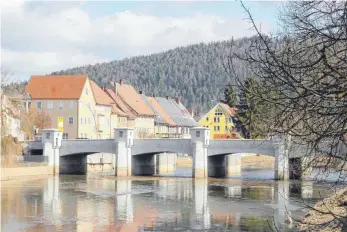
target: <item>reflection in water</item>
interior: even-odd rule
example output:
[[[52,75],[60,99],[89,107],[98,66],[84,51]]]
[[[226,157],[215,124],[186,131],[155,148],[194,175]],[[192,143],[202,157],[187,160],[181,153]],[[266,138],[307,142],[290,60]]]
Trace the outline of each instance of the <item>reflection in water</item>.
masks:
[[[292,201],[287,200],[288,196],[295,199],[301,197],[315,201],[318,189],[323,196],[328,190],[321,186],[315,186],[312,182],[260,181],[235,180],[227,179],[204,179],[195,181],[189,178],[146,178],[118,179],[114,177],[88,176],[74,176],[62,175],[58,177],[49,177],[32,181],[3,182],[1,191],[2,197],[2,231],[127,231],[150,230],[169,231],[175,229],[179,231],[185,231],[189,229],[213,231],[218,230],[229,231],[270,231],[274,220],[276,225],[281,231],[290,230],[292,225],[286,223],[288,214],[300,213],[301,206]]]

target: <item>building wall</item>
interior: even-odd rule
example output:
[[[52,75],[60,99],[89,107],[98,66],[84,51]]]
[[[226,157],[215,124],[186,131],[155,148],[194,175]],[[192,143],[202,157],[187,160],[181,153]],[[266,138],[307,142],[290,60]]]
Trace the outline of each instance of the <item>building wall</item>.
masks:
[[[111,115],[111,106],[103,105],[96,105],[95,108],[97,119],[98,138],[101,139],[105,139],[113,137],[112,134]]]
[[[130,128],[135,128],[136,123],[135,125],[135,119],[127,119],[127,127]]]
[[[217,138],[224,135],[225,136],[230,135],[230,129],[234,127],[234,126],[231,119],[228,115],[226,116],[219,105],[218,105],[211,109],[209,113],[204,116],[199,122],[199,125],[210,129],[210,138],[212,139]],[[222,111],[222,115],[220,116],[216,116],[215,113],[218,108]],[[214,118],[218,119],[215,123]]]
[[[82,93],[78,102],[78,133],[77,137],[82,137],[92,139],[96,139],[98,135],[97,130],[96,106],[92,90],[90,84],[89,80],[87,80],[82,92]]]
[[[69,139],[73,139],[77,137],[77,128],[78,120],[77,115],[78,107],[77,100],[71,99],[73,100],[56,100],[44,99],[46,100],[39,99],[31,100],[31,106],[40,111],[42,111],[48,115],[51,119],[51,128],[58,128],[58,118],[61,117],[63,118],[63,126],[64,130],[63,133],[67,133]],[[72,124],[69,124],[69,117],[73,118]],[[37,108],[40,103],[41,105],[41,109]]]
[[[169,129],[168,125],[162,124],[156,124],[155,127],[155,137],[160,137],[167,136],[168,132],[169,134]]]
[[[149,136],[154,136],[154,117],[150,117],[138,116],[135,120],[135,129],[137,137]]]

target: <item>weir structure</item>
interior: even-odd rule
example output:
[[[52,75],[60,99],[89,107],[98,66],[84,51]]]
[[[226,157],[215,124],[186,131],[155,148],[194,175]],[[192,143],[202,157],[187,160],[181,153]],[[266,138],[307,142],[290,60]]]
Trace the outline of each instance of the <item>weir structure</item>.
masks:
[[[35,141],[29,142],[29,150],[34,151],[42,149],[44,156],[48,156],[49,164],[55,166],[55,173],[86,173],[86,157],[91,154],[98,153],[106,153],[113,154],[113,159],[114,174],[118,176],[149,175],[174,170],[175,166],[177,153],[187,154],[193,158],[193,178],[224,177],[236,173],[240,173],[241,167],[241,158],[240,153],[250,153],[274,156],[275,158],[274,179],[282,180],[294,178],[298,179],[305,175],[311,175],[310,171],[303,171],[303,166],[307,161],[307,157],[303,157],[302,154],[290,154],[289,146],[290,142],[287,138],[280,138],[268,140],[249,140],[245,139],[235,140],[211,140],[209,129],[202,127],[191,128],[191,139],[160,138],[148,139],[135,139],[135,134],[133,129],[125,128],[116,128],[114,131],[114,139],[80,140],[62,140],[62,132],[55,129],[44,129],[42,133],[42,141]]]

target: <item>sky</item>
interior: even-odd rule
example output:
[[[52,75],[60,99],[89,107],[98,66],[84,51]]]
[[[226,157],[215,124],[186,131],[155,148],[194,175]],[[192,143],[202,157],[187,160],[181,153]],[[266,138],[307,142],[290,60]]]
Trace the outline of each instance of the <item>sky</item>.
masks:
[[[139,55],[145,55],[164,51],[180,46],[198,43],[225,40],[253,35],[247,16],[239,1],[118,1],[37,1],[7,0],[1,2],[1,67],[12,74],[14,80],[28,80],[31,75],[44,75],[52,72],[84,65],[112,61]],[[245,5],[249,8],[257,24],[261,26],[263,32],[268,33],[276,30],[278,10],[283,3],[272,1],[246,1]]]

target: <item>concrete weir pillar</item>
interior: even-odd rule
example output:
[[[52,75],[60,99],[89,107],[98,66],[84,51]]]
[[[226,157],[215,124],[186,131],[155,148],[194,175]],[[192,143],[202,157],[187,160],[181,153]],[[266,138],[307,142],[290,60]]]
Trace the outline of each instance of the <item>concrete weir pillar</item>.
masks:
[[[133,145],[134,135],[134,130],[129,128],[115,128],[114,131],[114,135],[116,146],[116,158],[115,175],[118,176],[131,176],[132,174],[132,158],[131,149]]]
[[[156,156],[156,166],[157,174],[167,174],[174,173],[176,168],[176,166],[177,154],[173,153],[161,153]]]
[[[226,163],[225,174],[227,176],[233,176],[237,175],[238,177],[241,173],[241,155],[236,154],[232,154],[230,155],[226,155],[225,158],[225,165]]]
[[[273,141],[275,153],[275,166],[274,179],[279,180],[288,180],[289,178],[289,152],[290,142],[290,138],[289,136],[285,138],[284,137],[278,138],[274,138]]]
[[[48,160],[49,166],[53,168],[53,174],[59,174],[60,156],[60,154],[59,154],[62,142],[62,132],[56,129],[43,129],[42,134],[43,156],[48,156]]]
[[[193,158],[193,178],[207,178],[208,176],[208,169],[207,154],[207,150],[209,145],[210,135],[210,130],[204,127],[196,127],[191,129],[191,155]]]

